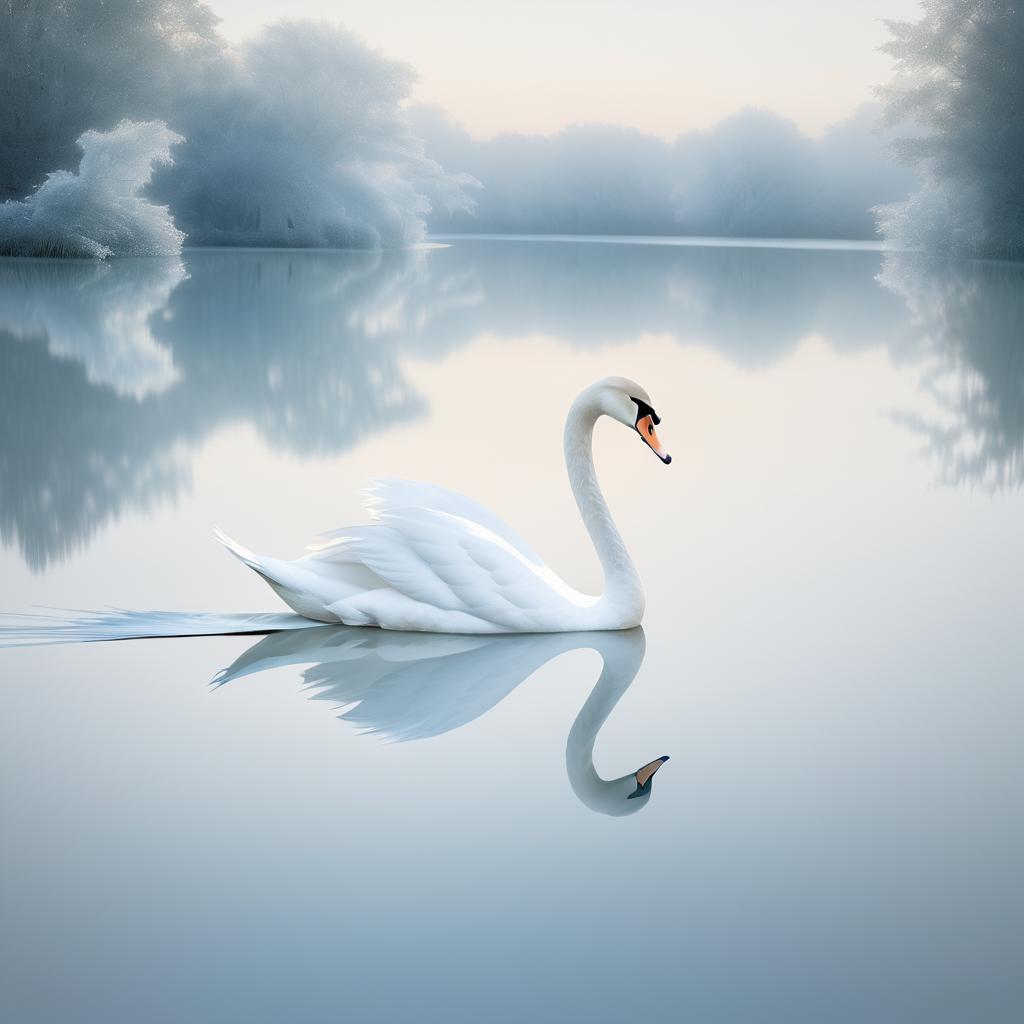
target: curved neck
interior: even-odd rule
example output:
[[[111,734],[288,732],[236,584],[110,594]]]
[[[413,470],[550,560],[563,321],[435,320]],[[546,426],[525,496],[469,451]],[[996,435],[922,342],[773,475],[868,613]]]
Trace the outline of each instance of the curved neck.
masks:
[[[612,518],[597,479],[593,460],[592,439],[594,425],[603,412],[585,391],[578,397],[569,410],[564,429],[564,452],[570,484],[582,518],[600,561],[605,579],[605,597],[643,600],[640,578]]]
[[[645,637],[641,627],[629,630],[594,634],[591,646],[600,653],[603,661],[601,674],[574,722],[566,742],[566,768],[571,786],[578,799],[593,810],[612,815],[628,814],[640,808],[642,803],[627,801],[628,794],[636,788],[636,776],[632,773],[619,779],[603,780],[594,767],[593,754],[598,733],[611,712],[635,678],[643,662],[645,651]]]

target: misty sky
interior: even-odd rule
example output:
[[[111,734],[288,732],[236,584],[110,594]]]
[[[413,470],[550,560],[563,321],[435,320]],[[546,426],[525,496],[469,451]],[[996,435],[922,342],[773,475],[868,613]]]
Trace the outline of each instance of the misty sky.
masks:
[[[327,18],[345,24],[386,55],[409,62],[420,72],[417,99],[440,104],[477,136],[506,131],[551,133],[569,124],[591,121],[625,123],[670,139],[680,132],[708,126],[745,105],[765,106],[795,120],[806,132],[817,133],[872,96],[872,87],[888,79],[891,60],[876,49],[888,37],[881,18],[917,18],[918,0],[774,0],[707,0],[699,3],[677,0],[519,0],[505,3],[453,0],[428,5],[415,0],[288,0],[209,0],[223,20],[222,31],[232,41],[246,37],[264,23],[283,17]]]

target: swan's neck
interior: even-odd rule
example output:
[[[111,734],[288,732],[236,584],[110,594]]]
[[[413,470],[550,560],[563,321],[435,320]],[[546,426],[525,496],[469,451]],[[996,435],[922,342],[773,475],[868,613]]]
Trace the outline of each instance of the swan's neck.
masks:
[[[605,583],[604,600],[638,612],[637,622],[642,614],[644,598],[639,576],[613,520],[599,485],[594,467],[592,445],[594,425],[603,411],[584,393],[572,404],[565,425],[564,446],[567,469],[572,490],[582,518],[593,543],[602,567]]]
[[[594,748],[599,731],[615,706],[633,681],[643,662],[645,650],[645,638],[642,628],[593,634],[594,648],[600,652],[603,662],[602,670],[593,690],[573,723],[566,743],[566,766],[570,784],[578,799],[591,809],[604,813],[619,815],[635,810],[638,805],[630,805],[626,798],[636,784],[635,773],[612,780],[604,780],[597,773],[593,760]]]

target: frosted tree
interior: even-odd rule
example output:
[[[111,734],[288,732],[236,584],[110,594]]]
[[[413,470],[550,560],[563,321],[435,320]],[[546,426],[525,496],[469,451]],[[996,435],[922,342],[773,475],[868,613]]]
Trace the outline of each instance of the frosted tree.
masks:
[[[416,132],[427,141],[428,151],[446,166],[464,168],[485,184],[473,216],[435,208],[429,222],[433,230],[536,233],[766,235],[859,238],[875,237],[873,206],[905,197],[915,184],[915,174],[894,160],[876,126],[878,106],[868,103],[826,131],[820,140],[805,135],[791,122],[767,112],[749,110],[726,119],[708,131],[686,133],[672,144],[634,129],[596,124],[574,126],[549,136],[509,134],[479,140],[450,120],[439,107],[423,105],[410,111]]]
[[[170,163],[170,147],[184,140],[160,121],[144,122],[124,121],[108,132],[87,131],[76,141],[82,155],[77,173],[57,169],[25,199],[0,203],[0,255],[84,258],[173,255],[179,254],[184,236],[175,226],[167,207],[152,203],[139,194],[150,181],[154,165]]]
[[[198,65],[219,55],[222,45],[215,31],[216,18],[205,5],[194,0],[8,0],[0,5],[0,178],[0,200],[23,198],[55,170],[75,171],[82,153],[76,142],[87,130],[109,131],[124,119],[168,121],[183,91],[195,75]]]
[[[895,58],[897,75],[883,93],[888,102],[889,122],[915,124],[924,131],[899,142],[898,152],[920,169],[924,184],[906,202],[882,207],[878,212],[880,229],[896,247],[970,255],[1018,258],[1024,255],[1024,22],[1024,5],[1018,0],[922,0],[923,14],[918,22],[887,22],[893,38],[883,48]]]
[[[191,244],[291,246],[396,247],[420,240],[432,203],[468,212],[473,202],[463,187],[476,184],[468,175],[450,175],[425,155],[422,141],[413,134],[403,107],[415,77],[410,66],[381,57],[350,33],[326,23],[281,22],[267,28],[241,48],[235,59],[213,69],[195,101],[183,106],[172,123],[188,140],[174,152],[175,165],[157,176],[152,193],[170,206]]]
[[[164,203],[191,244],[373,247],[402,247],[423,237],[426,214],[434,207],[467,212],[472,205],[469,176],[448,174],[426,154],[403,109],[415,75],[409,67],[382,57],[349,33],[328,24],[281,21],[233,52],[217,34],[214,14],[195,0],[6,0],[0,8],[0,201],[0,248],[9,253],[81,255],[174,250],[156,240],[154,213]],[[148,191],[135,197],[136,165],[143,150],[121,147],[131,166],[118,167],[113,133],[125,122],[159,124],[183,137],[173,147],[174,171],[157,173]],[[54,231],[57,198],[76,203],[76,225],[98,228],[116,208],[146,218],[133,242],[123,230],[112,245],[77,227],[69,243]],[[80,138],[105,155],[99,175],[74,175],[81,159]],[[107,205],[90,211],[89,198]]]
[[[813,141],[800,133],[795,124],[767,111],[748,109],[721,121],[711,131],[681,138],[677,143],[682,167],[681,179],[674,194],[678,224],[685,233],[700,235],[721,234],[731,236],[806,236],[818,234],[816,220],[820,209],[823,184],[817,169],[817,150]]]

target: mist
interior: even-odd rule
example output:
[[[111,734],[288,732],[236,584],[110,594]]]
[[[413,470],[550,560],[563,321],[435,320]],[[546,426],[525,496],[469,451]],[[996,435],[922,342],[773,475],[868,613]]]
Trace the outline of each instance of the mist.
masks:
[[[399,247],[421,241],[432,205],[468,213],[474,182],[467,176],[445,174],[412,132],[403,109],[416,76],[409,66],[382,57],[348,32],[326,23],[278,22],[234,51],[218,36],[212,12],[194,0],[84,0],[71,5],[54,0],[31,0],[5,8],[0,36],[0,81],[6,101],[0,117],[0,197],[0,245],[7,254],[94,256],[176,252],[180,247],[169,231],[184,231],[189,244],[363,247]],[[112,206],[120,209],[117,244],[111,245],[95,225],[109,219]],[[163,164],[146,191],[140,192],[155,161]],[[134,139],[126,139],[125,120],[136,124]],[[142,130],[161,141],[146,144]]]
[[[582,124],[548,135],[472,136],[439,108],[412,103],[416,70],[382,55],[336,24],[280,20],[235,48],[224,42],[211,9],[196,0],[23,0],[0,13],[0,201],[0,254],[88,257],[175,254],[184,245],[370,248],[402,248],[437,233],[598,234],[870,239],[883,235],[891,248],[983,256],[1017,256],[1024,251],[1024,129],[1016,111],[1024,81],[1024,14],[1007,0],[924,0],[920,21],[889,23],[896,76],[880,93],[883,104],[867,104],[814,138],[777,113],[752,107],[670,141],[618,124]]]
[[[890,154],[887,135],[876,127],[880,108],[869,103],[816,139],[803,134],[792,122],[767,111],[748,109],[725,119],[708,131],[684,134],[671,143],[629,128],[610,125],[580,125],[550,136],[502,135],[490,140],[475,140],[435,106],[420,106],[410,111],[413,124],[431,152],[443,165],[463,168],[483,184],[474,213],[436,209],[429,218],[430,229],[440,232],[627,234],[683,234],[740,237],[828,237],[866,239],[877,236],[872,207],[904,198],[916,184],[915,174]]]
[[[422,240],[433,201],[448,209],[470,213],[473,202],[463,187],[475,184],[466,176],[451,176],[425,155],[423,144],[412,132],[401,108],[415,80],[410,68],[377,55],[349,33],[325,24],[283,22],[270,26],[240,49],[237,63],[215,68],[213,88],[174,118],[188,141],[176,150],[174,164],[157,176],[150,194],[169,205],[191,244],[364,248],[398,247]]]

